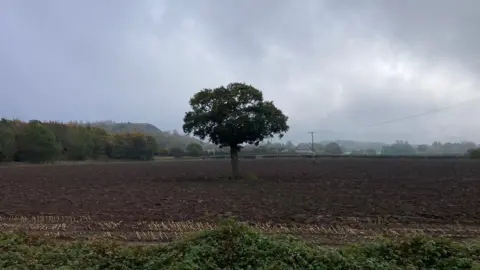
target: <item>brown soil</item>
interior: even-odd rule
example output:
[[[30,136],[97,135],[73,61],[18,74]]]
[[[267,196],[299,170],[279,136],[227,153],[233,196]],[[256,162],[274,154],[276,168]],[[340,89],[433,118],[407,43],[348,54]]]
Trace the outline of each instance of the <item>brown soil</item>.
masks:
[[[373,226],[383,226],[387,224],[460,224],[472,226],[480,225],[480,163],[466,160],[375,160],[353,159],[318,159],[314,164],[311,160],[288,159],[241,160],[241,169],[247,180],[229,180],[229,161],[208,161],[129,163],[27,166],[0,167],[0,216],[89,216],[92,220],[134,222],[142,220],[149,221],[213,221],[217,217],[231,215],[248,222],[303,224],[360,224],[367,223]]]

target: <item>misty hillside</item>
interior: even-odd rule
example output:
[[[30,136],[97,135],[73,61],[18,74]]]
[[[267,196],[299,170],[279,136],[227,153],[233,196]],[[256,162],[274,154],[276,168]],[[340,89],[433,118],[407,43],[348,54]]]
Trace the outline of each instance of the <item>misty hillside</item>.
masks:
[[[195,138],[191,137],[187,135],[183,135],[179,133],[175,130],[173,132],[167,131],[163,131],[154,125],[147,123],[137,123],[125,122],[119,123],[111,121],[101,121],[99,122],[89,123],[89,125],[96,127],[102,128],[109,132],[139,132],[153,136],[156,140],[160,148],[174,148],[176,147],[183,148],[190,143],[195,143],[204,144],[203,142]]]
[[[148,123],[133,123],[129,122],[123,123],[118,123],[111,121],[100,121],[98,122],[90,123],[91,126],[102,128],[109,132],[139,132],[143,133],[162,132],[160,129],[153,125]]]

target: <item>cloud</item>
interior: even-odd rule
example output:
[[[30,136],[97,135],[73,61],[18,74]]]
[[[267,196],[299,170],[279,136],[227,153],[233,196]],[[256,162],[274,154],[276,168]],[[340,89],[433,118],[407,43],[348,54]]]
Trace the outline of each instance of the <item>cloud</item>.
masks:
[[[287,137],[296,140],[308,140],[308,131],[317,131],[317,139],[356,139],[389,141],[400,139],[422,142],[479,138],[480,130],[472,119],[480,112],[478,103],[468,103],[439,112],[371,128],[373,124],[461,102],[478,97],[479,46],[480,40],[474,29],[480,20],[480,3],[468,0],[456,2],[446,0],[406,1],[354,0],[338,1],[290,0],[240,1],[186,0],[142,1],[114,0],[100,1],[47,1],[7,0],[0,3],[0,35],[5,39],[0,45],[0,84],[3,102],[0,111],[2,116],[28,119],[140,121],[153,123],[162,129],[179,129],[191,95],[202,88],[214,87],[234,81],[243,81],[256,86],[290,116],[291,131]]]

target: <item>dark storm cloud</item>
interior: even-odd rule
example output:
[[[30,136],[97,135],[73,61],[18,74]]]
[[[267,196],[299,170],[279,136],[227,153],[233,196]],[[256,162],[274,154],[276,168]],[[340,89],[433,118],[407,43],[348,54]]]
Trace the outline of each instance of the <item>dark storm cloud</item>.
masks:
[[[479,41],[475,28],[480,22],[480,4],[476,1],[412,1],[351,0],[333,1],[294,0],[200,1],[92,1],[31,1],[7,0],[0,4],[0,76],[2,99],[1,116],[28,119],[89,120],[146,121],[165,129],[179,128],[189,97],[201,88],[218,86],[233,81],[245,81],[258,87],[290,116],[292,129],[288,137],[297,140],[309,139],[307,131],[318,130],[318,137],[382,140],[408,139],[415,141],[441,140],[453,137],[471,139],[480,136],[480,131],[469,119],[480,111],[475,104],[464,105],[437,113],[377,127],[368,127],[376,123],[445,106],[473,98],[478,94]]]

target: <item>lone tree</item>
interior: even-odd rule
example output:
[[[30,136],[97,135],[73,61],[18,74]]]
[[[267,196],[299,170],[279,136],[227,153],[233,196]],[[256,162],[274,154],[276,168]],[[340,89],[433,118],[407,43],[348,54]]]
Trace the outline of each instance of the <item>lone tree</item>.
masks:
[[[203,140],[208,138],[210,142],[221,147],[230,147],[230,152],[232,171],[234,178],[240,177],[238,162],[238,154],[243,144],[253,144],[257,146],[262,140],[273,137],[278,134],[280,138],[288,131],[289,127],[287,124],[288,117],[284,115],[280,109],[276,108],[272,101],[264,101],[262,92],[254,87],[243,83],[231,83],[226,86],[221,86],[214,89],[204,89],[194,95],[189,102],[192,110],[185,113],[183,129],[186,134],[192,133],[196,136]]]

